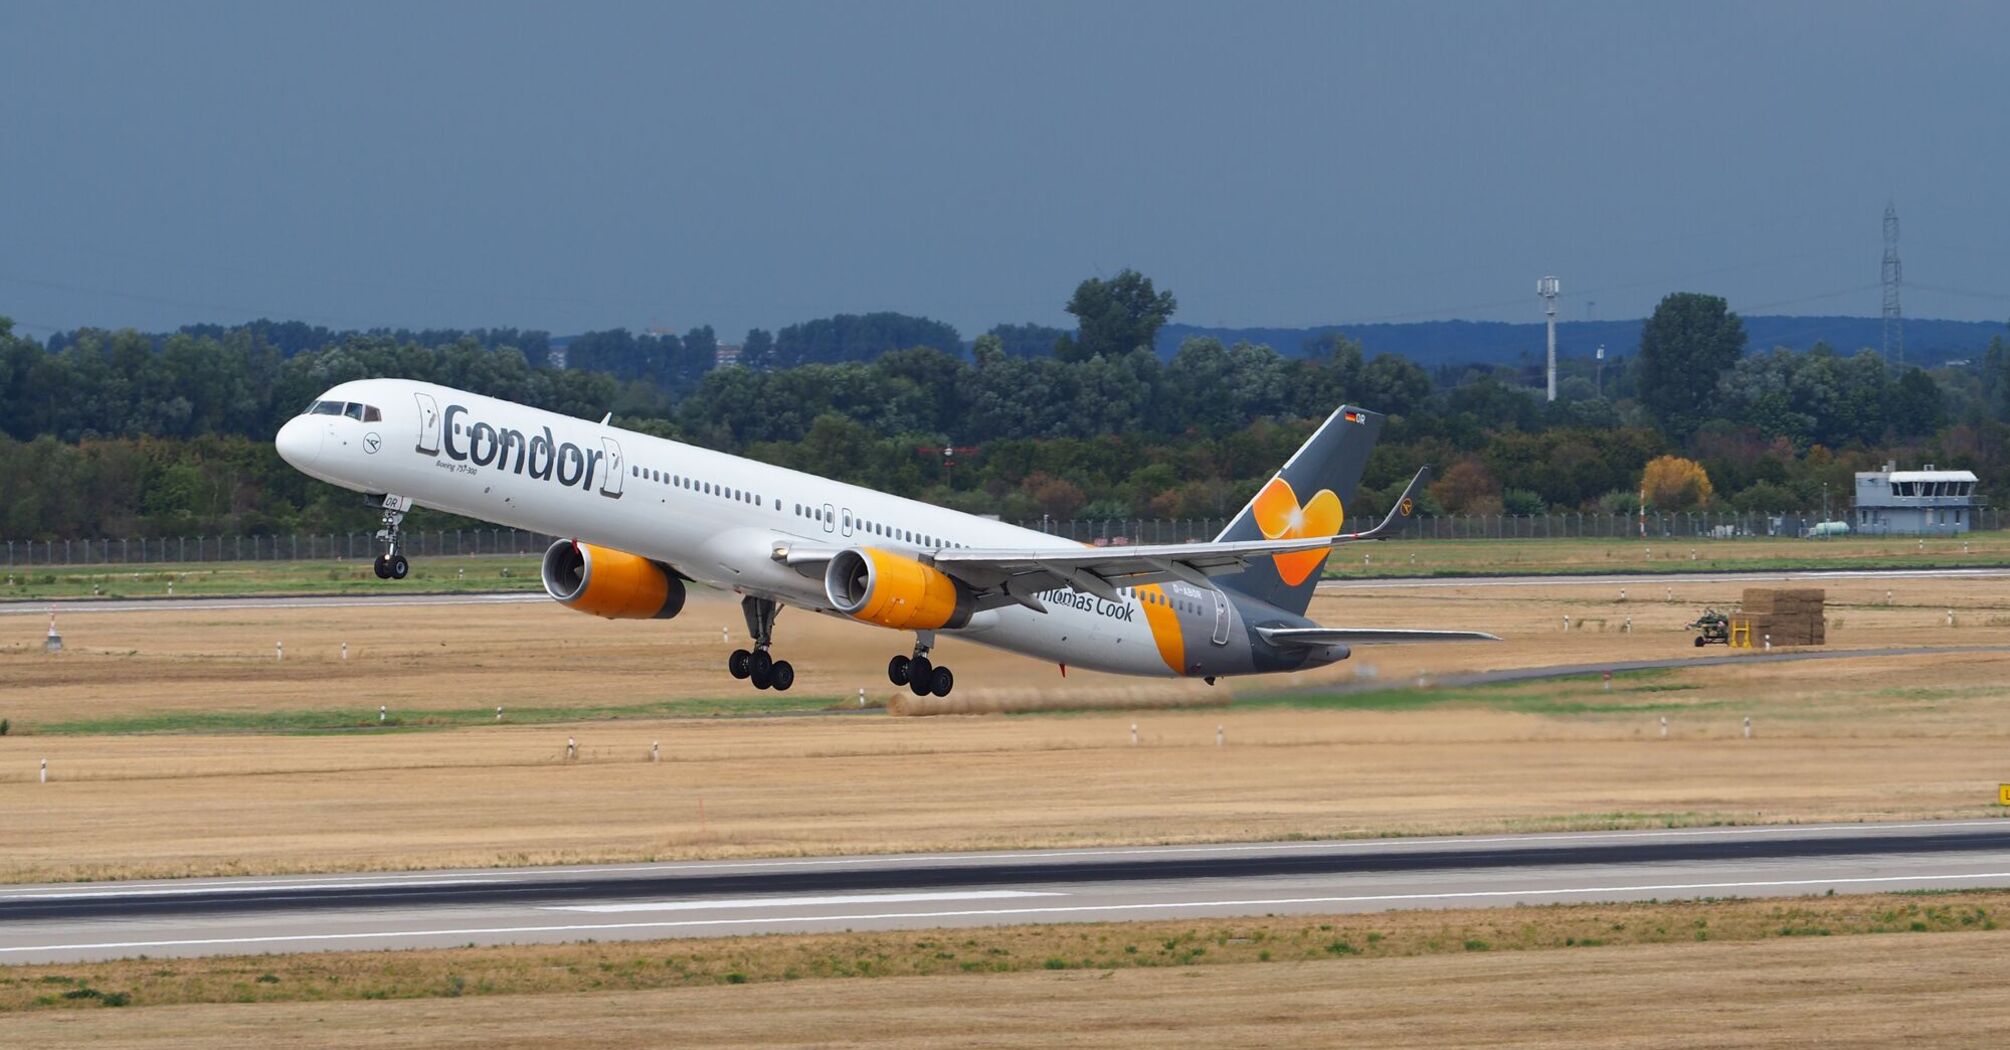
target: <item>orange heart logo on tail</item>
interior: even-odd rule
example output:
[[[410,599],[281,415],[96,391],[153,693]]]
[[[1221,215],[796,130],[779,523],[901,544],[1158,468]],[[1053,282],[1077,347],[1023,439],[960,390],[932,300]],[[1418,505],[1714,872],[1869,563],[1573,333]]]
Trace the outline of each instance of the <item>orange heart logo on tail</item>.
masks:
[[[1336,536],[1344,521],[1343,505],[1331,490],[1321,489],[1302,507],[1291,485],[1280,476],[1272,479],[1259,493],[1253,502],[1253,514],[1257,525],[1267,539],[1276,540]],[[1314,550],[1274,555],[1273,559],[1280,577],[1289,586],[1298,586],[1321,568],[1331,549]]]

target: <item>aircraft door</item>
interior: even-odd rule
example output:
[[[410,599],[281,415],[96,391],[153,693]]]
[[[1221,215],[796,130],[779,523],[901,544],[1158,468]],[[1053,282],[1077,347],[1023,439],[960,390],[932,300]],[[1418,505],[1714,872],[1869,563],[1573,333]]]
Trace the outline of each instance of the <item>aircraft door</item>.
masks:
[[[1211,639],[1214,645],[1225,645],[1229,639],[1230,620],[1228,600],[1220,590],[1212,590],[1214,604],[1215,620]]]
[[[623,494],[623,488],[628,469],[619,444],[613,437],[603,436],[602,441],[605,454],[605,468],[599,488],[601,494],[610,498],[619,499]]]
[[[419,428],[416,452],[428,455],[438,455],[440,451],[441,429],[441,418],[435,398],[430,394],[416,391],[414,395],[419,411]]]
[[[822,518],[824,530],[828,533],[834,531],[836,527],[836,520],[834,507],[827,503],[822,506]]]

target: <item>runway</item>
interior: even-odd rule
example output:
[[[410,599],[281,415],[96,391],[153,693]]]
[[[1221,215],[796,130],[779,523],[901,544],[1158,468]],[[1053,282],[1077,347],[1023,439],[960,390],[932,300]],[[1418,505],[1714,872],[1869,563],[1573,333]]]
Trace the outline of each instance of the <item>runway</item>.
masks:
[[[1858,579],[2010,579],[2010,568],[1949,568],[1792,571],[1633,573],[1418,577],[1380,577],[1360,579],[1328,579],[1317,585],[1320,591],[1494,587],[1547,587],[1577,585],[1644,585],[1692,583],[1748,583]],[[419,606],[485,605],[535,603],[549,600],[541,590],[505,592],[455,593],[398,593],[335,595],[282,595],[254,597],[0,600],[0,615],[46,615],[52,606],[62,613],[90,613]]]
[[[1488,576],[1373,577],[1322,580],[1318,586],[1320,592],[1417,588],[1438,589],[1481,587],[1550,587],[1576,585],[1604,585],[1625,586],[1712,583],[1822,582],[1827,581],[1881,579],[1987,580],[2010,579],[2010,568],[1926,568],[1902,569],[1789,570],[1608,573],[1590,574],[1555,573]]]
[[[822,858],[22,886],[0,891],[0,963],[77,961],[145,955],[153,957],[936,927],[1714,897],[1759,897],[2010,886],[2010,819],[1964,821],[1696,829]]]
[[[63,614],[149,612],[302,609],[529,604],[552,600],[541,590],[514,592],[447,593],[390,593],[374,595],[318,595],[191,598],[72,599],[0,601],[0,614],[48,614],[52,608]]]

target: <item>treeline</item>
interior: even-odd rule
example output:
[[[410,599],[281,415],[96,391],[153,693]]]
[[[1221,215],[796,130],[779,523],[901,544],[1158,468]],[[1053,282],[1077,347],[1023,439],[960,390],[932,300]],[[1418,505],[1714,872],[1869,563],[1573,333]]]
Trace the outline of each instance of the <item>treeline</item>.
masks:
[[[357,529],[371,524],[359,498],[298,475],[275,457],[269,437],[323,389],[349,379],[390,375],[433,381],[592,419],[611,410],[622,425],[970,510],[1020,519],[1051,517],[1218,517],[1233,512],[1338,403],[1357,403],[1392,415],[1349,517],[1378,513],[1418,465],[1438,470],[1423,510],[1466,514],[1635,509],[1646,463],[1669,454],[1696,460],[1711,481],[1689,497],[1726,510],[1793,511],[1847,499],[1854,471],[1890,461],[1976,470],[1987,492],[2010,492],[2010,344],[1999,336],[1974,363],[1928,371],[1894,368],[1873,351],[1746,354],[1739,320],[1711,296],[1672,296],[1646,325],[1638,351],[1606,362],[1567,361],[1557,403],[1546,403],[1522,371],[1508,366],[1425,369],[1334,335],[1287,354],[1265,346],[1191,338],[1167,361],[1149,349],[1174,302],[1129,271],[1112,282],[1084,282],[1069,307],[1087,322],[1075,332],[1006,325],[980,336],[966,355],[953,346],[872,351],[868,360],[715,369],[716,342],[709,327],[678,334],[589,333],[570,342],[567,368],[553,368],[489,331],[430,346],[421,335],[343,334],[320,346],[297,346],[313,332],[270,323],[159,336],[85,329],[41,345],[0,328],[0,537],[22,539]],[[856,354],[885,331],[838,320],[782,330],[817,354]]]
[[[867,361],[896,349],[925,346],[959,353],[962,347],[961,336],[953,326],[929,319],[890,312],[879,312],[862,315],[843,314],[788,326],[772,334],[758,328],[750,330],[743,344],[741,363],[760,369],[789,368],[805,364]]]
[[[710,325],[693,328],[681,337],[673,333],[634,334],[622,329],[584,333],[571,339],[565,349],[565,363],[569,370],[604,373],[623,381],[640,381],[671,397],[686,395],[715,364],[719,344]]]

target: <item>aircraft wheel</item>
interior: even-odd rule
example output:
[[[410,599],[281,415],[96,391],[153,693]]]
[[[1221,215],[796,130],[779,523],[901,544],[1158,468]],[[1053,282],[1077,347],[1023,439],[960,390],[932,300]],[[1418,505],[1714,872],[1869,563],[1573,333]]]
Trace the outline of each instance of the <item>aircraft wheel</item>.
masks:
[[[913,693],[918,696],[929,696],[934,669],[927,657],[916,657],[909,661],[908,675],[909,679],[908,684]]]
[[[903,686],[909,684],[910,660],[908,656],[896,654],[889,662],[887,674],[891,683],[896,686]]]
[[[767,690],[773,685],[772,670],[767,668],[755,668],[750,671],[749,679],[757,690]]]
[[[380,579],[390,579],[389,560],[388,555],[379,555],[375,560],[373,567],[376,576]]]
[[[764,678],[769,677],[775,664],[768,651],[764,649],[756,649],[750,654],[749,668],[751,674]]]
[[[396,580],[403,580],[409,575],[409,563],[403,555],[399,554],[390,556],[388,568],[390,578]]]
[[[786,691],[792,686],[795,677],[792,665],[786,660],[773,662],[770,672],[771,686],[777,692]]]
[[[751,653],[745,649],[736,650],[729,656],[728,669],[732,676],[737,679],[745,679],[749,677],[750,671]]]
[[[946,667],[935,667],[930,679],[930,690],[936,697],[946,697],[951,692],[954,682],[953,673]]]

